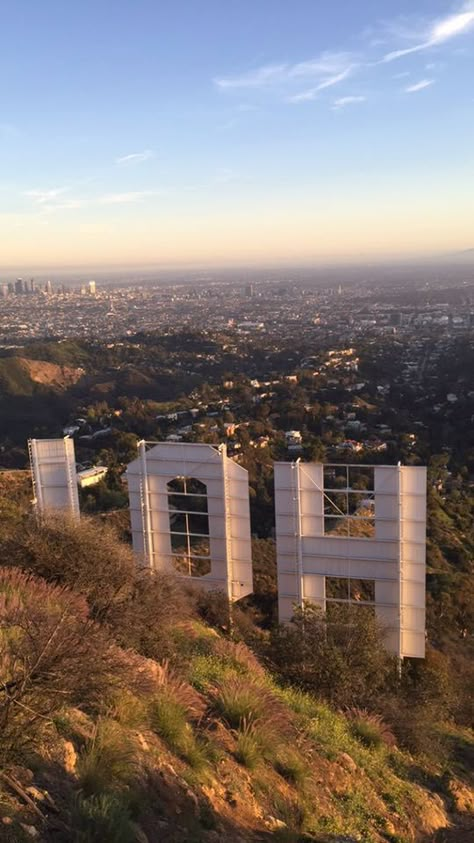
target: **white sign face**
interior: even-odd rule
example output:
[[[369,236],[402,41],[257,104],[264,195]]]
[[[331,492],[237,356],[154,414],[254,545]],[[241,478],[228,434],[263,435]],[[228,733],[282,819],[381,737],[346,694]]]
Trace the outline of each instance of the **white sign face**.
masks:
[[[334,603],[372,606],[386,633],[386,647],[400,657],[424,657],[425,645],[426,467],[328,465],[298,462],[275,464],[275,494],[279,611],[280,622],[291,621],[294,606],[312,602],[325,611]]]
[[[74,441],[66,436],[62,439],[29,440],[29,448],[34,490],[35,502],[38,512],[42,513],[51,510],[60,510],[69,512],[75,518],[80,518],[75,458]]]
[[[184,443],[148,443],[141,441],[139,445],[139,456],[127,468],[133,548],[155,570],[177,573],[209,590],[223,590],[232,601],[252,593],[253,588],[248,479],[248,472],[227,457],[225,446]]]

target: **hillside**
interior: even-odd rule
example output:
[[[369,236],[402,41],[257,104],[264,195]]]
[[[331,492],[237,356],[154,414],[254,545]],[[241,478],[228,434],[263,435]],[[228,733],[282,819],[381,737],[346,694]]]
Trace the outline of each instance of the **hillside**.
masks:
[[[207,843],[275,840],[391,843],[467,840],[469,812],[474,807],[468,765],[474,747],[470,733],[447,718],[418,720],[418,729],[430,731],[429,739],[409,748],[396,713],[389,724],[376,712],[347,707],[344,713],[324,700],[324,692],[304,691],[279,668],[278,652],[284,652],[285,635],[273,653],[270,638],[251,623],[250,616],[236,609],[230,635],[226,603],[217,595],[197,599],[175,579],[138,572],[130,549],[96,521],[85,519],[79,527],[55,518],[38,527],[19,508],[6,514],[0,544],[0,625],[2,629],[0,715],[0,841],[109,841],[113,843]],[[375,644],[370,652],[378,671],[391,668]],[[350,666],[335,649],[339,674]],[[433,705],[424,682],[423,707]],[[305,654],[305,682],[308,687],[309,653]],[[308,615],[306,636],[315,635]],[[357,642],[366,661],[365,643]],[[443,693],[436,675],[436,695]],[[289,639],[294,663],[299,661]],[[337,670],[328,659],[326,670]],[[395,704],[395,690],[388,695]]]
[[[23,357],[9,357],[0,359],[0,394],[14,396],[27,396],[33,394],[38,387],[51,390],[62,391],[77,383],[84,376],[84,370],[79,367],[73,367],[40,360],[30,359]]]

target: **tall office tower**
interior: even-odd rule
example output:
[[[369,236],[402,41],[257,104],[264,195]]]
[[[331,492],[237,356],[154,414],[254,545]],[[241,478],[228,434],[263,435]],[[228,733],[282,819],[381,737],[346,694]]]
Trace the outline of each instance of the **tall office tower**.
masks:
[[[8,285],[8,293],[9,295],[13,295],[14,293],[14,284],[11,282],[9,282]]]
[[[47,294],[51,294],[53,292],[52,288],[52,284],[50,280],[48,280],[45,284],[45,291]]]
[[[2,298],[6,298],[8,295],[8,285],[3,283],[0,289],[1,295]]]
[[[30,280],[30,291],[33,295],[35,292],[35,280],[36,279],[32,278]]]
[[[245,287],[245,295],[248,297],[253,297],[254,295],[254,289],[253,284],[247,284]]]
[[[88,282],[88,289],[89,295],[95,295],[96,291],[96,282],[93,280],[92,280]]]
[[[15,294],[18,295],[22,295],[24,290],[23,285],[23,280],[19,277],[15,282]]]

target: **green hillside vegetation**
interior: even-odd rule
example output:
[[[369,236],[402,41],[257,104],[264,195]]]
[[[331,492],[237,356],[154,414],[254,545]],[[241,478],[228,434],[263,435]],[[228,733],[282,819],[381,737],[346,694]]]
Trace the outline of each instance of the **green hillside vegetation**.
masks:
[[[426,663],[406,663],[400,680],[392,658],[384,650],[380,633],[371,615],[336,615],[330,624],[311,606],[290,628],[266,630],[255,622],[255,607],[230,609],[222,595],[188,591],[178,579],[138,569],[130,548],[96,518],[86,518],[78,525],[54,516],[37,525],[22,505],[4,509],[0,550],[0,839],[126,843],[296,841],[391,843],[468,840],[474,803],[469,769],[474,745],[470,731],[461,724],[446,661],[439,651],[429,651]],[[271,544],[260,546],[259,589],[263,595],[273,579],[263,576],[265,561],[271,564]]]

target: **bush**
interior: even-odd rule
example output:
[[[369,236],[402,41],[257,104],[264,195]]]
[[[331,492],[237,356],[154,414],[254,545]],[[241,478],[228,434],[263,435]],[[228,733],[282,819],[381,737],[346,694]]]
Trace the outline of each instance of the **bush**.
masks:
[[[317,607],[308,604],[304,609],[296,610],[292,624],[279,627],[272,634],[269,655],[270,664],[283,682],[324,697],[333,704],[342,707],[369,704],[375,694],[380,693],[390,679],[396,680],[395,660],[384,648],[382,635],[375,618],[362,607],[337,606],[330,618]]]
[[[224,718],[230,728],[238,735],[248,735],[259,747],[261,756],[271,760],[275,754],[275,749],[278,744],[294,736],[295,730],[286,708],[268,687],[260,682],[253,682],[244,676],[235,676],[226,680],[212,692],[215,710]],[[241,742],[245,744],[244,737]]]
[[[38,738],[44,729],[52,725],[52,717],[67,704],[75,704],[96,709],[108,698],[124,676],[124,670],[118,655],[101,629],[89,619],[86,601],[64,588],[49,585],[40,579],[13,568],[0,568],[0,675],[2,679],[0,690],[0,751],[5,758],[13,751]]]
[[[239,729],[245,725],[249,725],[265,717],[267,709],[268,697],[264,689],[240,677],[231,677],[215,690],[213,696],[216,709],[226,720],[230,728]]]
[[[126,784],[136,775],[136,758],[135,749],[130,740],[120,727],[114,721],[106,720],[98,720],[93,738],[87,742],[78,759],[77,772],[79,783],[83,793],[87,797],[94,795],[99,795],[117,789]]]
[[[72,835],[70,839],[76,843],[104,843],[108,841],[115,843],[136,843],[137,837],[130,816],[126,801],[116,795],[108,794],[103,794],[86,797],[80,793],[76,798],[72,806],[71,815],[71,827]]]
[[[149,715],[147,701],[139,697],[127,690],[123,690],[116,694],[112,708],[113,717],[121,725],[127,728],[137,730],[149,728]]]
[[[184,707],[165,694],[161,694],[155,698],[150,707],[150,716],[151,726],[154,731],[161,736],[170,747],[177,751],[181,750],[184,746],[186,741],[186,734],[188,730],[188,723]]]
[[[236,742],[236,748],[234,752],[234,756],[239,763],[251,770],[254,770],[260,762],[262,755],[260,743],[255,727],[243,724],[241,728],[235,732]]]
[[[119,541],[113,529],[90,518],[83,518],[78,522],[61,514],[52,513],[43,518],[39,524],[32,516],[25,520],[21,530],[17,530],[0,544],[0,548],[10,564],[27,569],[51,582],[67,585],[86,598],[90,607],[92,617],[100,622],[106,620],[114,606],[123,602],[133,589],[136,573],[136,560],[131,549]]]
[[[388,746],[394,746],[395,740],[393,733],[380,715],[359,709],[354,709],[347,712],[349,722],[350,730],[353,736],[360,741],[367,747],[378,749],[385,745]]]
[[[86,598],[92,619],[107,625],[119,645],[133,648],[145,656],[161,660],[175,653],[172,631],[178,618],[182,621],[191,615],[192,603],[176,577],[138,568],[136,557],[129,546],[120,540],[116,531],[110,526],[90,517],[82,517],[80,523],[60,514],[49,514],[39,524],[33,517],[25,518],[21,527],[10,530],[0,541],[0,552],[12,565],[27,569],[53,583],[66,585]]]
[[[301,755],[296,751],[290,747],[282,747],[278,752],[274,765],[276,770],[283,778],[299,787],[303,786],[309,774],[309,769],[307,764]]]
[[[210,745],[197,739],[191,725],[188,721],[185,707],[174,699],[168,691],[162,691],[153,701],[150,707],[150,716],[152,729],[167,743],[171,750],[182,758],[195,770],[202,770],[207,766],[212,757],[212,749]]]

